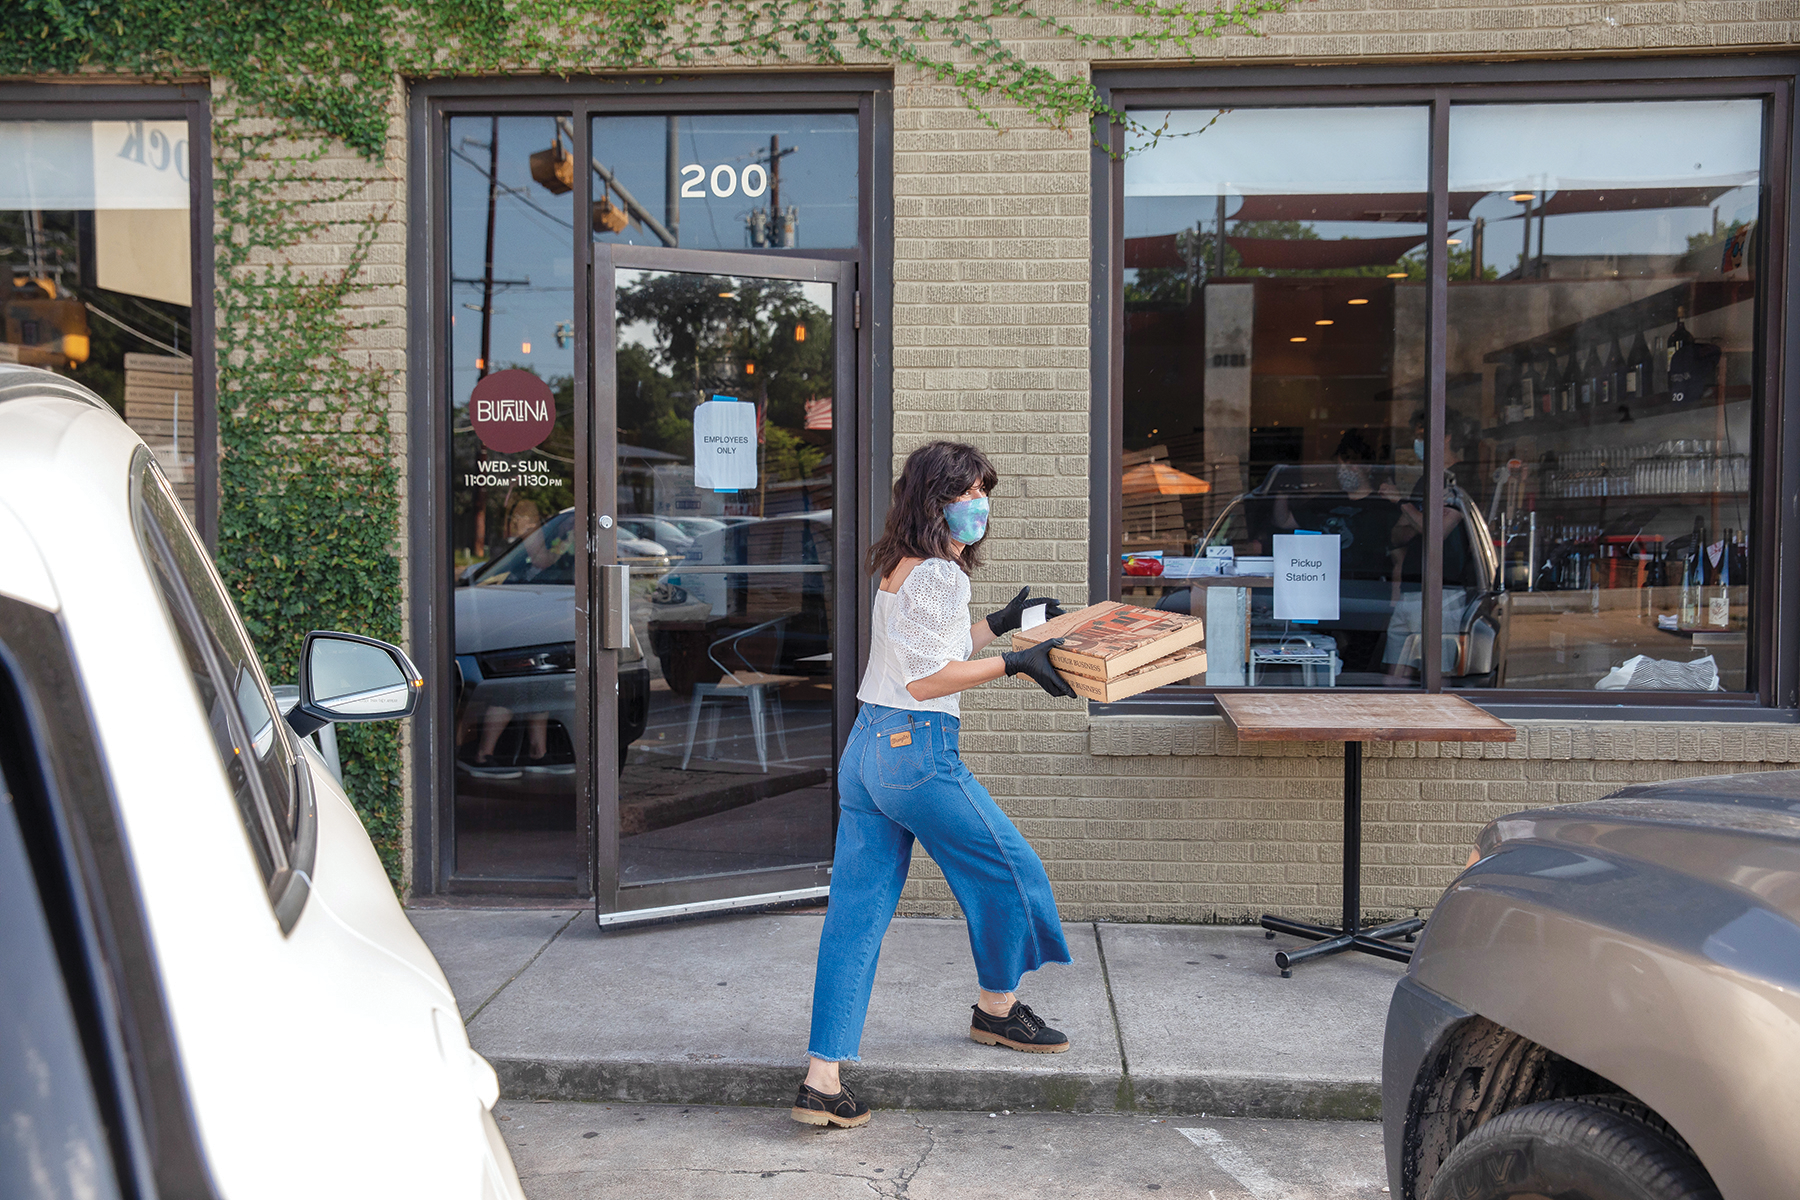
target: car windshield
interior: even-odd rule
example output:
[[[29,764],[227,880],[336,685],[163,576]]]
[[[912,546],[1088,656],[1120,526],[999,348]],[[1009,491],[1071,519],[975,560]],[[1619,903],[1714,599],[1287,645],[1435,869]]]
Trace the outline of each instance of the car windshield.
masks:
[[[476,586],[512,584],[573,585],[574,579],[573,511],[566,510],[515,542],[476,574],[471,582]]]

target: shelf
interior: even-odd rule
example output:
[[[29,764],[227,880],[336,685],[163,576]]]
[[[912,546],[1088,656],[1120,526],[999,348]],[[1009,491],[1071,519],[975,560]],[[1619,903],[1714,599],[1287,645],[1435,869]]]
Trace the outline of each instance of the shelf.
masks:
[[[1750,493],[1741,491],[1703,492],[1643,493],[1623,495],[1568,497],[1537,495],[1534,502],[1539,509],[1552,505],[1604,506],[1615,501],[1623,505],[1638,503],[1652,503],[1661,505],[1682,503],[1705,504],[1730,500],[1746,500]]]
[[[1711,394],[1698,401],[1677,403],[1670,401],[1667,393],[1658,394],[1639,404],[1617,403],[1584,406],[1571,412],[1542,415],[1524,421],[1500,423],[1486,428],[1483,433],[1496,438],[1519,438],[1532,435],[1553,435],[1574,430],[1629,426],[1639,421],[1667,415],[1711,410],[1719,405],[1752,399],[1752,387],[1746,384],[1729,384],[1723,386],[1709,385],[1708,390]],[[1629,409],[1633,418],[1631,422],[1620,421],[1619,412]]]
[[[1602,337],[1614,340],[1675,322],[1678,308],[1685,307],[1689,318],[1755,298],[1755,281],[1747,279],[1726,280],[1685,282],[1582,321],[1569,324],[1531,338],[1524,339],[1484,356],[1484,361],[1497,363],[1509,361],[1519,349],[1546,350],[1565,356],[1578,346]]]

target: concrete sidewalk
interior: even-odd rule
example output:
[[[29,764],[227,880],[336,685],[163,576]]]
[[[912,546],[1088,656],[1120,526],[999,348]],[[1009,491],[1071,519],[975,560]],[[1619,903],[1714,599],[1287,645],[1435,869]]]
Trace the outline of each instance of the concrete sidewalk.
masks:
[[[899,919],[886,936],[859,1064],[845,1072],[879,1107],[951,1110],[1139,1110],[1231,1116],[1373,1119],[1378,1116],[1381,1046],[1387,1003],[1403,966],[1358,954],[1306,964],[1284,981],[1272,963],[1274,943],[1257,928],[1082,923],[1064,926],[1074,963],[1048,967],[1025,978],[1020,995],[1074,1043],[1068,1053],[1043,1057],[976,1045],[966,1035],[974,985],[965,925],[957,920]],[[802,1073],[821,914],[740,915],[602,933],[587,910],[412,910],[409,914],[450,978],[475,1047],[494,1064],[509,1098],[677,1103],[785,1105]]]

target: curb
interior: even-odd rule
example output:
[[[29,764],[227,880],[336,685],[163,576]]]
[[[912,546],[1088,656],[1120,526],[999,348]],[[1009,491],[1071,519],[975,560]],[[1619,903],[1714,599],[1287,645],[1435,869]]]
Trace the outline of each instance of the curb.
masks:
[[[1135,1111],[1278,1119],[1380,1120],[1380,1091],[1378,1081],[1296,1079],[1289,1077],[1202,1075],[1130,1077],[1128,1088],[1121,1074],[979,1072],[863,1064],[853,1067],[853,1082],[882,1108],[949,1111],[1036,1110],[1084,1112]],[[801,1072],[798,1064],[704,1061],[555,1060],[543,1058],[491,1058],[506,1099],[778,1107],[788,1104]]]

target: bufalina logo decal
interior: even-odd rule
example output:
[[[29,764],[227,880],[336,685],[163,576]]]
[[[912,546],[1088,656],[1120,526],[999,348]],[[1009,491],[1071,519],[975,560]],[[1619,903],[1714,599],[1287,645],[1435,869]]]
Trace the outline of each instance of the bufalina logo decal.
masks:
[[[471,393],[468,409],[472,429],[483,446],[497,453],[514,453],[534,449],[547,438],[555,424],[555,400],[548,385],[529,371],[513,369],[496,372],[481,379]]]

